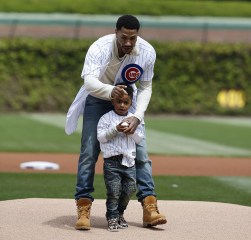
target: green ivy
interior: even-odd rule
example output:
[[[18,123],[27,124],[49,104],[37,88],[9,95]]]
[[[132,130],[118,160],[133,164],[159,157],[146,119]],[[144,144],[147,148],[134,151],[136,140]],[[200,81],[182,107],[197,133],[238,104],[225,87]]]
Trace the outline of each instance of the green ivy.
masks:
[[[153,95],[148,109],[148,113],[206,114],[220,114],[251,115],[251,45],[239,44],[229,44],[209,43],[205,44],[191,43],[168,43],[152,42],[156,50],[157,54],[153,84]],[[92,41],[88,40],[46,39],[33,39],[22,38],[18,39],[0,39],[0,108],[2,112],[11,111],[49,111],[66,112],[83,82],[80,76],[82,69],[86,52]],[[225,89],[238,89],[244,91],[246,104],[243,109],[230,109],[220,107],[217,101],[217,96],[220,91]]]

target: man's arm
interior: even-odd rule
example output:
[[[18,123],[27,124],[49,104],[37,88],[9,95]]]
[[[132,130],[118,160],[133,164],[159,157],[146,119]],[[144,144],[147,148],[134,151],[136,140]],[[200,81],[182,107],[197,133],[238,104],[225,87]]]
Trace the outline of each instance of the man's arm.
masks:
[[[151,96],[152,92],[152,81],[143,81],[145,82],[141,82],[139,87],[138,90],[136,104],[136,111],[133,116],[128,117],[126,120],[129,124],[129,126],[125,132],[127,134],[133,134],[135,131],[137,127],[143,119],[144,118],[144,114],[147,108],[150,101]]]
[[[111,93],[113,89],[114,86],[101,82],[99,78],[106,65],[103,58],[102,50],[97,42],[94,42],[90,47],[86,55],[84,64],[81,75],[81,78],[84,79],[84,82],[86,90],[93,96],[106,100],[110,100],[111,98]]]
[[[133,134],[129,135],[128,136],[134,140],[136,144],[139,144],[145,136],[144,133],[142,124],[138,124],[140,125],[138,126]]]
[[[106,100],[110,100],[115,97],[122,96],[125,94],[127,94],[127,92],[122,89],[126,88],[126,86],[122,85],[112,86],[114,85],[105,84],[100,81],[96,77],[88,75],[85,79],[85,85],[86,89],[92,96],[100,98]]]
[[[112,91],[114,87],[113,85],[106,84],[102,83],[99,79],[92,75],[89,75],[85,77],[85,85],[86,89],[92,96],[100,98],[105,100],[109,100],[111,99]]]
[[[143,120],[144,116],[144,114],[147,108],[151,98],[152,90],[152,81],[142,81],[139,86],[138,88],[137,95],[136,106],[136,110],[134,114],[134,116],[138,118],[141,122]]]

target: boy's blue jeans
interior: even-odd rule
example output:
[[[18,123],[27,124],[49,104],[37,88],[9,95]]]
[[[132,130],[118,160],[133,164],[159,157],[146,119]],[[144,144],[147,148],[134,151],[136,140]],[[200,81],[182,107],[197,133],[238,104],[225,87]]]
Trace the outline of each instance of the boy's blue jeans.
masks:
[[[78,165],[78,170],[76,188],[75,199],[77,200],[81,198],[88,198],[93,201],[94,199],[91,194],[94,192],[94,186],[93,186],[95,171],[95,166],[100,152],[100,148],[99,143],[97,139],[97,125],[99,120],[101,116],[113,109],[113,107],[110,101],[107,101],[96,98],[89,95],[86,100],[83,122],[82,132],[81,147]],[[136,167],[136,180],[138,192],[137,193],[137,197],[139,201],[150,195],[156,196],[154,189],[154,182],[152,176],[152,172],[151,161],[149,160],[146,148],[146,139],[143,139],[141,143],[136,145],[136,157],[135,161]]]
[[[122,165],[121,163],[123,156],[119,155],[120,156],[115,156],[104,160],[104,178],[107,191],[106,208],[107,208],[106,217],[108,219],[117,218],[118,220],[119,215],[123,215],[125,209],[126,209],[132,195],[136,190],[136,170],[135,165],[131,167],[127,167]]]

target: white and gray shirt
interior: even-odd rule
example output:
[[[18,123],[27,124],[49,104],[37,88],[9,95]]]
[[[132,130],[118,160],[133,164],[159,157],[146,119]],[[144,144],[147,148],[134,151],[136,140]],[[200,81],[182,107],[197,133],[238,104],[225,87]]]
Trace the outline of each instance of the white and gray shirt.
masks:
[[[129,167],[133,166],[135,164],[136,150],[136,143],[139,144],[144,137],[144,129],[142,125],[143,124],[139,124],[137,128],[133,134],[128,135],[122,132],[117,132],[116,126],[125,118],[133,115],[132,113],[128,113],[127,116],[122,116],[117,114],[112,110],[101,117],[98,124],[97,129],[97,137],[100,143],[100,147],[104,158],[108,158],[114,156],[123,154],[122,165]]]

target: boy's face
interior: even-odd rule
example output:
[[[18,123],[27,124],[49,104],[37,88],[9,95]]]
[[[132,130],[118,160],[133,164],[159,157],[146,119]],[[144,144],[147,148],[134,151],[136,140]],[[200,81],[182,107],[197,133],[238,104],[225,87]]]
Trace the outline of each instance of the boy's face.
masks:
[[[126,116],[131,105],[132,105],[132,101],[129,95],[125,94],[124,93],[123,97],[114,97],[116,98],[112,99],[112,103],[114,107],[114,111],[119,115]]]

